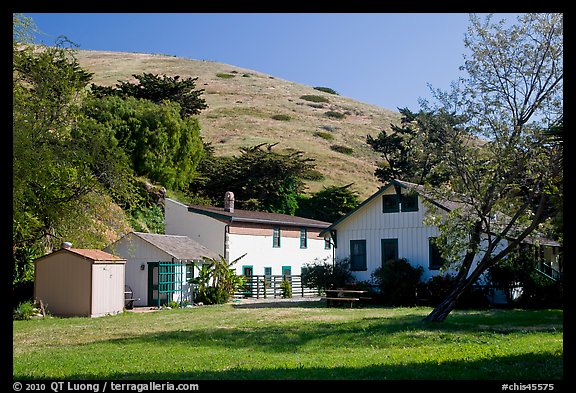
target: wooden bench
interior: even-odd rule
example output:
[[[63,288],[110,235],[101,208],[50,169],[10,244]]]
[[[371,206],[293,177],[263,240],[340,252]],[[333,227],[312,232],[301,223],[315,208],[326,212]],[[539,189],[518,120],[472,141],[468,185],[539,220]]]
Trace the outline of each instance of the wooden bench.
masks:
[[[325,299],[327,303],[327,307],[330,307],[333,303],[338,302],[349,302],[351,309],[355,302],[358,302],[362,300],[370,300],[370,297],[359,296],[367,293],[367,291],[357,290],[335,289],[333,290],[326,290],[326,295]]]

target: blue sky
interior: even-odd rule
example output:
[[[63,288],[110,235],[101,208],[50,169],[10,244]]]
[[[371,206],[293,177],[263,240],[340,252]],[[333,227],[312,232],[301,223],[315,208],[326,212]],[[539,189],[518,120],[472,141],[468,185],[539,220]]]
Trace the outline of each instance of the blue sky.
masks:
[[[38,36],[38,41],[53,45],[56,36],[63,35],[84,49],[169,54],[190,59],[216,61],[249,69],[305,85],[330,87],[346,97],[393,110],[404,107],[417,110],[419,98],[431,99],[429,84],[434,88],[448,89],[450,82],[457,79],[465,50],[463,40],[469,21],[468,13],[206,13],[28,13],[43,34]],[[515,19],[517,14],[495,14],[497,18]]]

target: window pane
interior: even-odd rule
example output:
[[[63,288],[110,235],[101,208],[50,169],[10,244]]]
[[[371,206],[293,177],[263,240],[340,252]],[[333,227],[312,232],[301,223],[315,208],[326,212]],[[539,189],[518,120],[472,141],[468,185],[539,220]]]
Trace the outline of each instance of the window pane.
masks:
[[[399,201],[397,195],[393,194],[395,195],[382,195],[383,213],[399,212]]]
[[[387,262],[391,260],[398,260],[398,239],[382,239],[381,242],[382,264],[382,266]]]
[[[402,211],[405,212],[418,211],[418,195],[416,194],[407,195],[403,194],[402,197]]]
[[[350,240],[351,258],[351,270],[359,271],[366,270],[366,240]]]

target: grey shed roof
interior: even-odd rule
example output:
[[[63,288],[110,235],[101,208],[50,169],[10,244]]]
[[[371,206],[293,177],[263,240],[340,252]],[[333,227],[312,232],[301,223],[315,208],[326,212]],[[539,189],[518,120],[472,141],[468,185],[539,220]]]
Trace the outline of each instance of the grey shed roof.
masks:
[[[132,232],[133,235],[138,237],[151,244],[175,258],[185,260],[194,260],[201,259],[204,257],[219,259],[219,254],[211,250],[187,236],[179,235],[170,235],[156,234],[137,232]]]

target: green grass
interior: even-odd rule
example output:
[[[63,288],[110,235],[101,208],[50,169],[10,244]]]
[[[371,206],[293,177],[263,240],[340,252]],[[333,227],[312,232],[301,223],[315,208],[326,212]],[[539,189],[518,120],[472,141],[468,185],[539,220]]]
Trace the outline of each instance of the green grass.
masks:
[[[420,321],[430,312],[430,308],[326,308],[322,301],[256,305],[246,304],[211,306],[146,313],[130,313],[93,319],[83,318],[13,321],[13,379],[215,379],[233,379],[302,380],[306,379],[443,380],[465,379],[540,380],[563,378],[563,335],[561,310],[526,311],[522,310],[453,311],[444,323],[426,325]]]

